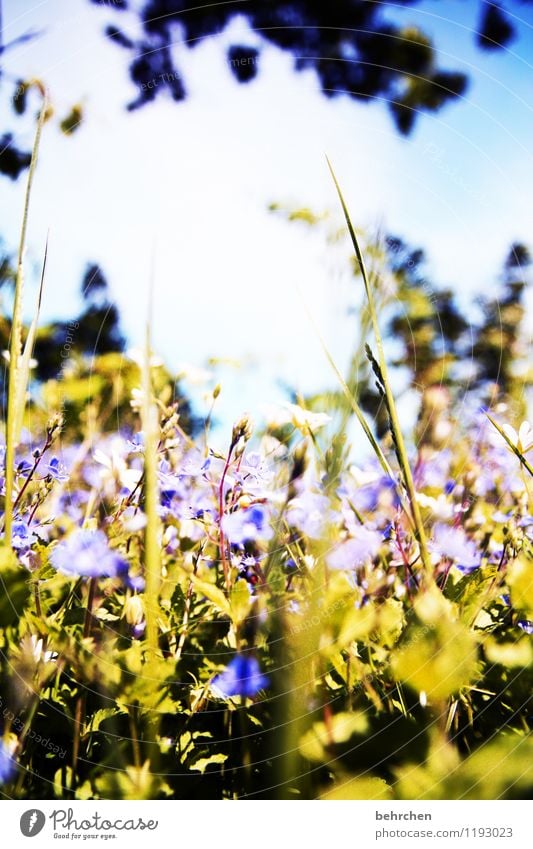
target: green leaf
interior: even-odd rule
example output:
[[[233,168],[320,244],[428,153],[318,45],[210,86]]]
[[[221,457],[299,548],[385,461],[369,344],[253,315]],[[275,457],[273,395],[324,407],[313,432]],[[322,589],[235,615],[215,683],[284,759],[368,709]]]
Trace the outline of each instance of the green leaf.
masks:
[[[311,729],[302,736],[299,747],[302,755],[310,761],[322,761],[328,759],[328,747],[338,744],[347,742],[355,734],[363,734],[367,731],[368,723],[366,716],[359,712],[340,712],[332,717],[329,723],[320,722],[314,723]]]
[[[198,579],[195,575],[191,574],[190,577],[193,583],[197,595],[203,596],[209,600],[220,612],[231,618],[232,612],[230,603],[221,589],[212,583]]]
[[[0,548],[0,627],[5,627],[15,624],[23,613],[30,594],[29,579],[29,572],[19,564],[16,557],[12,551],[3,544]]]
[[[407,632],[405,645],[397,650],[392,656],[391,667],[395,679],[409,686],[417,692],[425,692],[429,701],[436,701],[444,699],[471,683],[477,673],[477,645],[475,637],[469,629],[461,623],[444,619],[436,625],[415,626]]]
[[[533,559],[524,554],[508,567],[508,573],[507,582],[510,588],[512,604],[516,608],[522,610],[528,614],[533,614]]]
[[[490,663],[497,664],[510,668],[519,667],[529,667],[533,661],[533,649],[531,641],[528,637],[524,637],[515,642],[498,643],[494,638],[489,638],[485,645],[485,653],[487,658]]]
[[[237,626],[244,622],[250,611],[253,600],[248,583],[243,579],[238,579],[230,592],[230,604],[231,616],[233,623]]]
[[[204,774],[209,766],[213,765],[224,764],[229,755],[222,753],[216,753],[205,758],[201,758],[189,767],[193,771],[197,771]]]
[[[340,781],[332,788],[324,792],[320,798],[326,800],[389,800],[393,798],[392,788],[381,778],[363,776],[357,777],[345,778]]]

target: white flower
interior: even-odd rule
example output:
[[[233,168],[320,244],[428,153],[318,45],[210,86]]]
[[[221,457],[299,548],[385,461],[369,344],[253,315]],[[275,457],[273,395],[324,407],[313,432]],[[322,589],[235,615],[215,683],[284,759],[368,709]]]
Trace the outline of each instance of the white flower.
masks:
[[[416,492],[416,501],[423,507],[430,509],[435,516],[440,519],[450,519],[453,515],[453,506],[448,501],[445,495],[441,493],[436,499],[421,492]]]
[[[522,454],[530,451],[533,447],[533,429],[527,420],[520,425],[518,434],[513,427],[507,424],[502,425],[502,429],[511,444]]]
[[[324,426],[331,421],[331,417],[324,413],[316,413],[305,409],[298,405],[289,403],[285,403],[282,407],[274,408],[270,408],[267,412],[267,416],[269,424],[275,427],[290,423],[296,428],[305,433],[314,432]]]
[[[134,411],[138,412],[142,409],[144,402],[144,394],[142,388],[133,388],[131,391],[131,396],[130,405]]]
[[[58,656],[58,652],[46,651],[44,649],[43,639],[39,638],[35,635],[26,635],[22,642],[23,648],[25,648],[32,657],[36,664],[42,660],[46,663],[56,661]]]
[[[303,431],[309,431],[314,432],[327,424],[331,421],[331,417],[325,413],[315,413],[304,409],[298,405],[290,404],[286,405],[291,415],[291,420],[293,425],[297,428]]]
[[[142,369],[145,363],[145,353],[143,350],[136,348],[132,348],[127,351],[127,357],[138,365]],[[160,357],[153,353],[151,353],[149,361],[150,367],[158,367],[163,366],[164,362]]]
[[[94,460],[102,467],[100,470],[100,478],[105,491],[111,493],[116,483],[132,492],[142,475],[141,469],[128,468],[128,467],[123,455],[124,449],[124,445],[120,439],[114,440],[106,446],[109,453],[105,453],[99,448],[94,451],[93,456]]]

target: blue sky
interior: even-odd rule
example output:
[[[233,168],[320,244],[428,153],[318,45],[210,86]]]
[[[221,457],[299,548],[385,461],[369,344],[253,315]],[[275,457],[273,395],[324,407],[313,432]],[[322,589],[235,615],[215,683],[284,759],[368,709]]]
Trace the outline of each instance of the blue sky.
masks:
[[[231,41],[229,32],[190,51],[178,44],[174,47],[191,95],[179,106],[163,98],[131,115],[122,108],[134,94],[127,75],[126,54],[103,38],[102,29],[114,16],[82,0],[6,0],[4,6],[4,39],[8,41],[30,28],[44,30],[43,36],[11,53],[5,69],[18,77],[39,76],[48,83],[58,115],[65,115],[73,103],[82,101],[87,120],[76,135],[65,139],[53,125],[46,128],[31,213],[28,259],[30,272],[38,266],[48,227],[51,231],[50,258],[43,315],[69,317],[77,311],[80,278],[87,260],[100,262],[108,276],[132,345],[142,338],[152,254],[156,270],[155,345],[174,368],[184,361],[201,367],[212,355],[242,362],[243,368],[222,367],[221,415],[230,419],[282,397],[280,380],[306,393],[332,382],[317,339],[301,305],[305,300],[341,366],[348,360],[355,319],[345,313],[351,284],[342,272],[342,252],[327,245],[323,232],[285,223],[266,210],[272,201],[339,214],[323,154],[328,152],[341,179],[356,223],[365,228],[383,227],[426,249],[432,278],[440,285],[455,284],[463,298],[496,285],[498,271],[511,240],[530,241],[533,215],[530,141],[533,127],[531,105],[532,9],[519,3],[505,4],[518,16],[519,39],[506,51],[483,53],[472,46],[479,3],[449,0],[398,10],[395,16],[435,34],[442,66],[466,71],[472,79],[466,95],[434,116],[422,116],[409,139],[399,137],[384,106],[323,99],[312,73],[294,75],[290,58],[271,47],[265,47],[258,79],[248,86],[238,86],[226,65],[222,45]],[[22,182],[12,185],[2,180],[2,231],[9,243],[16,245],[22,202]],[[18,127],[19,137],[29,145],[33,131],[3,114],[3,126]],[[30,273],[28,299],[36,289]],[[259,40],[248,33],[247,44]]]

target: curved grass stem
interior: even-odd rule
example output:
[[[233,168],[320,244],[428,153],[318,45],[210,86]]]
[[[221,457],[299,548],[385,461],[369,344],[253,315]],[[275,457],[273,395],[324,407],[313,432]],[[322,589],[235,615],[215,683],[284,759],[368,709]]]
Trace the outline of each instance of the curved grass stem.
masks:
[[[408,496],[414,530],[419,546],[421,559],[427,576],[433,574],[427,546],[427,540],[419,505],[417,500],[414,482],[400,425],[395,401],[391,386],[377,314],[373,292],[367,272],[364,259],[355,230],[353,226],[347,206],[339,184],[330,161],[326,156],[327,161],[341,205],[356,256],[363,279],[373,331],[375,337],[378,355],[378,361],[382,376],[392,435],[396,445],[398,458]]]

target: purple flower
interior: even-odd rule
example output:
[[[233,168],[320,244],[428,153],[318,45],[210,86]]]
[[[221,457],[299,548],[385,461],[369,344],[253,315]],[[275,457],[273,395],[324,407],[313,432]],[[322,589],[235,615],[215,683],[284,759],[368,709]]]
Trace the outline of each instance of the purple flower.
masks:
[[[368,559],[373,559],[378,553],[383,542],[383,537],[380,531],[368,529],[364,526],[359,526],[353,529],[353,536],[329,553],[327,557],[327,562],[330,568],[337,569],[352,569],[361,564]]]
[[[128,565],[127,561],[109,547],[107,538],[103,532],[78,529],[71,534],[67,539],[56,546],[51,555],[51,562],[56,570],[70,577],[97,577],[102,576],[110,577],[127,575]]]
[[[15,771],[15,763],[12,758],[7,747],[2,739],[0,739],[0,785],[10,781]]]
[[[529,620],[519,620],[517,623],[518,627],[520,627],[525,633],[529,634],[533,634],[533,622]]]
[[[232,544],[239,545],[259,539],[269,539],[272,535],[272,530],[269,524],[266,509],[261,505],[257,505],[244,510],[239,510],[222,518],[222,529]]]
[[[319,539],[322,535],[325,523],[332,518],[330,508],[330,503],[328,497],[312,492],[307,491],[297,497],[292,499],[287,514],[287,520],[291,526],[298,528],[301,532],[313,539]]]
[[[436,524],[433,531],[433,539],[429,544],[430,551],[440,559],[445,558],[454,561],[458,569],[464,573],[468,573],[479,567],[481,562],[481,556],[475,543],[469,539],[462,528],[456,528],[441,524]]]
[[[12,528],[12,546],[20,553],[28,550],[32,542],[30,530],[26,522],[22,521],[14,521]]]
[[[210,458],[205,458],[201,452],[196,450],[188,453],[183,460],[177,473],[181,477],[197,477],[207,472],[211,464]]]
[[[28,461],[24,459],[17,464],[16,473],[23,476],[27,476],[33,468],[33,464]]]
[[[222,673],[216,676],[211,683],[211,687],[217,696],[224,698],[230,698],[234,696],[253,697],[261,689],[268,685],[268,678],[261,673],[258,661],[254,656],[248,656],[237,654]]]
[[[53,457],[49,462],[44,468],[45,474],[51,476],[55,481],[62,482],[68,480],[68,475],[63,465],[59,461],[57,457]]]

